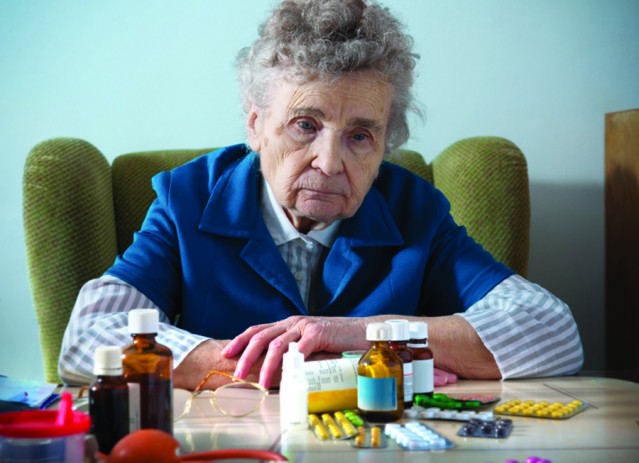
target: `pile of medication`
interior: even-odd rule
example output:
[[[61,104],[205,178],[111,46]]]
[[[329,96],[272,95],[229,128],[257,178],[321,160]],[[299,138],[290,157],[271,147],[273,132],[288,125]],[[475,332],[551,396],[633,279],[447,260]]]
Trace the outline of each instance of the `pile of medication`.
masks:
[[[386,424],[384,432],[386,436],[394,441],[405,450],[442,450],[454,447],[453,443],[423,423],[417,422],[409,422],[405,424],[392,423]]]
[[[557,402],[551,403],[544,401],[537,402],[532,400],[524,400],[514,399],[498,405],[494,408],[494,412],[498,414],[518,416],[522,416],[557,419],[564,419],[569,418],[586,409],[588,405],[584,402],[580,400],[574,400],[568,403],[563,403]]]
[[[496,438],[507,438],[510,434],[513,428],[513,421],[509,419],[498,419],[492,422],[473,419],[461,427],[457,434],[458,435],[464,437],[473,437]]]

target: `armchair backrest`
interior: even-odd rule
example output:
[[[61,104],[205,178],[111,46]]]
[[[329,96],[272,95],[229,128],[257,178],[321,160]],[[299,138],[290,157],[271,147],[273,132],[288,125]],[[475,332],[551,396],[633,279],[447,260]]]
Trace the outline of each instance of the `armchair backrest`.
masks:
[[[79,290],[84,283],[99,276],[111,266],[116,256],[127,248],[154,198],[150,178],[158,172],[172,169],[212,149],[156,151],[125,154],[117,157],[111,165],[97,148],[82,139],[58,138],[42,142],[32,149],[27,158],[24,173],[24,219],[28,266],[33,302],[39,326],[46,382],[59,382],[57,365],[63,334]],[[451,203],[451,211],[458,223],[465,225],[469,233],[498,259],[522,275],[526,275],[528,260],[530,209],[526,160],[520,150],[509,141],[496,137],[480,137],[460,141],[451,146],[428,165],[416,151],[401,150],[391,155],[389,160],[405,167],[433,183],[446,194]]]

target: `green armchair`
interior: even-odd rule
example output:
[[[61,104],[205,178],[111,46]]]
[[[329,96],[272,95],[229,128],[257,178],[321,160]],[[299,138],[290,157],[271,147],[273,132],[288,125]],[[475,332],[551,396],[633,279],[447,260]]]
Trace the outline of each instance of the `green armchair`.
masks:
[[[34,307],[38,321],[46,382],[59,383],[57,365],[63,334],[79,290],[85,282],[102,274],[131,242],[133,234],[139,227],[154,196],[149,179],[158,172],[173,168],[211,150],[200,149],[143,152],[119,155],[111,166],[101,152],[88,142],[79,139],[58,138],[45,141],[34,147],[28,155],[24,172],[24,222],[29,274]],[[526,276],[528,261],[530,209],[527,167],[523,153],[512,143],[499,137],[476,137],[457,142],[443,152],[428,165],[417,152],[402,150],[389,156],[389,160],[407,168],[436,185],[450,199],[453,217],[480,243],[498,259],[520,274]]]

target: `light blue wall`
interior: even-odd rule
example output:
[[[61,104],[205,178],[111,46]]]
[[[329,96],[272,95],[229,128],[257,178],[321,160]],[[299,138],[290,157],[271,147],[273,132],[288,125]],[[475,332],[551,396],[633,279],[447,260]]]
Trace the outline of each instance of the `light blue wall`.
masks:
[[[403,0],[386,2],[406,23],[421,56],[417,88],[426,119],[412,123],[413,136],[407,147],[421,151],[428,160],[457,139],[477,135],[501,135],[520,145],[529,161],[533,213],[530,279],[546,286],[572,305],[586,346],[586,368],[603,368],[603,238],[604,113],[639,107],[639,3],[635,0],[539,0],[535,1],[489,0]],[[38,332],[30,298],[23,238],[21,177],[26,153],[40,140],[61,135],[85,138],[102,150],[109,159],[123,152],[148,149],[200,147],[233,143],[244,139],[232,64],[237,50],[251,42],[259,22],[274,1],[112,1],[108,2],[0,0],[0,300],[0,373],[28,379],[42,379]]]

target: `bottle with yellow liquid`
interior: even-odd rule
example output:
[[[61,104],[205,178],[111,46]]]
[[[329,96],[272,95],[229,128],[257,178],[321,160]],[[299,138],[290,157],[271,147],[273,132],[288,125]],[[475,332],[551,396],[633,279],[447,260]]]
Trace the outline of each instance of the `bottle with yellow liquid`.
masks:
[[[391,422],[399,420],[402,416],[404,411],[403,374],[403,366],[402,361],[396,353],[390,348],[389,343],[391,336],[391,327],[384,323],[370,323],[367,327],[366,337],[372,344],[368,351],[359,359],[357,386],[358,408],[363,418],[370,422]]]

